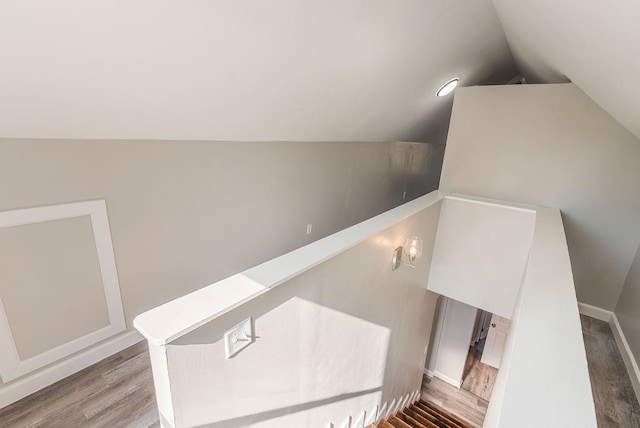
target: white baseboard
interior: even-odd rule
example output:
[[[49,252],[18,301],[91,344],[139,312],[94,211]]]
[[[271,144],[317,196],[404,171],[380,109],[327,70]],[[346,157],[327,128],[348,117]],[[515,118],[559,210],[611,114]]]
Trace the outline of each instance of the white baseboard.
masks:
[[[426,368],[424,370],[424,374],[431,378],[435,377],[435,372]]]
[[[122,334],[63,360],[11,382],[6,384],[0,384],[0,409],[43,388],[52,384],[135,344],[145,339],[137,331],[133,330]]]
[[[614,312],[609,323],[613,332],[617,344],[628,372],[635,394],[640,402],[640,369],[627,341],[623,331]]]
[[[456,387],[456,388],[460,388],[461,384],[461,380],[456,380],[448,376],[443,374],[435,369],[434,373],[434,376]]]
[[[609,322],[613,316],[613,312],[611,311],[587,304],[579,302],[578,301],[579,313],[602,321]]]
[[[630,378],[636,396],[640,401],[640,370],[636,360],[630,348],[623,331],[614,312],[590,305],[582,303],[578,303],[580,315],[581,314],[607,322],[610,326],[614,336],[617,345]]]
[[[390,415],[394,414],[419,400],[421,396],[421,390],[417,388],[417,390],[397,399],[392,400],[391,404],[387,401],[381,406],[378,405],[374,410],[375,416],[369,420],[366,426],[373,424],[374,425],[378,423],[383,419],[387,419]]]

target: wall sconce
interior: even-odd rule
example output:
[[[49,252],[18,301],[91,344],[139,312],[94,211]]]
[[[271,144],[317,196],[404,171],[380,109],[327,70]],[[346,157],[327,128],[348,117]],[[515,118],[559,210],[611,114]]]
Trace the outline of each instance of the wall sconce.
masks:
[[[415,267],[413,263],[416,259],[422,255],[422,239],[416,236],[412,236],[407,239],[405,245],[406,252],[405,254],[409,261],[409,262],[402,261],[403,253],[403,248],[401,245],[394,250],[392,260],[392,270],[396,270],[402,263],[411,267]]]

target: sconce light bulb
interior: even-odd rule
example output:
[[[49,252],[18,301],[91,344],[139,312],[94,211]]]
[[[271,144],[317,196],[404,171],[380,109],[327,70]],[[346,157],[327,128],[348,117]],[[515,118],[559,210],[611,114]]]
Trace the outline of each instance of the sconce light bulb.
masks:
[[[417,236],[412,236],[407,239],[405,246],[407,249],[407,255],[412,264],[417,258],[419,258],[422,254],[422,239]]]

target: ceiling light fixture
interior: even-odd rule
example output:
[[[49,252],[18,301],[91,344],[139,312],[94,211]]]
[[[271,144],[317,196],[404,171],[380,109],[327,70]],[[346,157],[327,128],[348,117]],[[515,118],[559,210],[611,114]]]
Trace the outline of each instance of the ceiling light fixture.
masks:
[[[459,78],[453,78],[440,87],[436,93],[436,96],[441,97],[445,96],[454,91],[454,90],[457,86],[459,82]]]

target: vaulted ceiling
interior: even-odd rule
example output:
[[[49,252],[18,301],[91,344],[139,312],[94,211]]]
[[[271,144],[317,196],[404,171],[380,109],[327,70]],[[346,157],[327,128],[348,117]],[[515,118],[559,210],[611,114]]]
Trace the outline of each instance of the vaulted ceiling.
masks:
[[[530,83],[554,83],[572,81],[604,109],[640,139],[640,3],[636,0],[618,0],[614,1],[596,0],[524,0],[520,1],[504,0],[493,0],[518,67]]]
[[[435,98],[435,90],[450,77],[459,76],[463,85],[505,82],[516,74],[514,63],[491,0],[329,0],[325,1],[295,0],[237,1],[205,0],[183,1],[67,0],[19,0],[0,5],[0,137],[124,139],[341,141],[346,140],[377,141],[402,140],[444,142],[453,97]]]
[[[449,78],[459,75],[462,85],[504,83],[520,71],[530,83],[572,81],[639,138],[640,128],[640,5],[636,0],[605,1],[503,0],[356,0],[338,1],[284,0],[248,1],[196,0],[192,1],[58,0],[20,0],[0,5],[0,137],[113,139],[381,141],[398,140],[444,142],[453,97],[435,98],[434,91]]]

